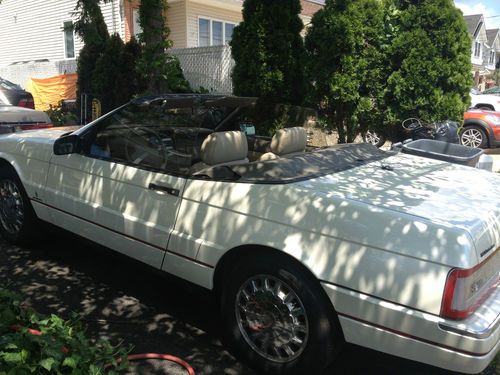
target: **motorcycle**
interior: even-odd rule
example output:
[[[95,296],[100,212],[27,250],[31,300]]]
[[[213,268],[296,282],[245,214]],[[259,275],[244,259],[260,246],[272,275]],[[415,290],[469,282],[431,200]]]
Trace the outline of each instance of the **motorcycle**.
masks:
[[[457,144],[459,143],[459,136],[458,134],[459,124],[452,121],[437,122],[431,123],[426,123],[416,118],[408,118],[402,122],[402,126],[406,134],[409,134],[411,137],[402,141],[392,145],[392,150],[397,150],[401,149],[403,145],[412,141],[421,139],[434,140],[450,143]]]

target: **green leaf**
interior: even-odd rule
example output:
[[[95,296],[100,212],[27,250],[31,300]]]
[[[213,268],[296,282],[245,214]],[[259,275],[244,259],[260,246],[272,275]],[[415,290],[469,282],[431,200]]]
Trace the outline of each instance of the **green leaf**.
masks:
[[[52,358],[47,358],[45,359],[44,359],[39,362],[40,366],[44,368],[48,371],[51,371],[53,364],[54,366],[55,360]]]
[[[9,363],[22,363],[23,361],[23,359],[22,352],[13,352],[15,353],[7,352],[0,352],[0,358]]]
[[[66,357],[61,365],[69,367],[75,369],[77,365],[76,361],[74,357]]]

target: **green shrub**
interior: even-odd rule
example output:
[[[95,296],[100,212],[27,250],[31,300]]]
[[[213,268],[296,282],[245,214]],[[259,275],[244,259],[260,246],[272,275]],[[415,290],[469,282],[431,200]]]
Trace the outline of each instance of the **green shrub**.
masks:
[[[75,125],[79,123],[79,119],[74,111],[68,111],[64,110],[61,102],[56,106],[49,105],[51,106],[46,112],[50,118],[53,125],[56,126]]]
[[[389,50],[391,74],[388,78],[386,100],[388,108],[385,121],[389,124],[398,123],[409,117],[418,117],[430,121],[439,121],[447,119],[461,121],[470,102],[469,91],[472,85],[471,40],[461,11],[456,8],[452,0],[397,0],[392,22],[396,31]]]
[[[55,374],[91,375],[108,374],[117,374],[128,368],[127,351],[117,346],[112,346],[107,340],[100,340],[94,344],[87,338],[82,324],[75,316],[66,321],[55,315],[48,317],[43,316],[30,309],[21,306],[22,298],[4,288],[0,287],[0,375]],[[29,333],[27,328],[39,330],[43,333],[39,336]],[[109,363],[113,364],[111,368],[105,372],[104,366]],[[13,330],[13,326],[24,327],[17,330]],[[119,357],[121,362],[117,363]]]
[[[306,38],[307,62],[307,74],[311,83],[310,92],[310,101],[318,106],[321,116],[330,128],[338,131],[340,143],[353,142],[363,122],[376,121],[375,113],[380,110],[380,100],[383,84],[383,66],[384,62],[383,49],[383,7],[378,0],[327,0],[324,7],[313,16]]]

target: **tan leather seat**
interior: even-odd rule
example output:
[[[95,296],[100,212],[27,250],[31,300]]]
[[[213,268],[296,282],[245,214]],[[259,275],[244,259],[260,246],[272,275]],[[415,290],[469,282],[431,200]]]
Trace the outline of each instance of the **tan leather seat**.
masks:
[[[291,128],[286,128],[278,130],[272,138],[270,147],[271,151],[262,155],[259,159],[259,161],[263,161],[275,159],[282,157],[288,157],[305,152],[307,141],[307,134],[304,128],[300,127],[293,127]]]
[[[227,131],[223,132],[218,132],[210,134],[202,143],[200,155],[202,161],[192,166],[191,173],[195,173],[210,167],[236,165],[249,163],[248,154],[248,145],[246,135],[240,131]]]

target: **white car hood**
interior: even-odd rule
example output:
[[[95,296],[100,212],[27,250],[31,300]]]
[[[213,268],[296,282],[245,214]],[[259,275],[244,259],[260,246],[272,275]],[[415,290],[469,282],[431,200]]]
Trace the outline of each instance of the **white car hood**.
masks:
[[[500,244],[500,177],[493,173],[472,168],[405,154],[398,154],[389,158],[342,172],[298,183],[301,187],[314,190],[320,193],[334,196],[404,213],[442,225],[463,229],[470,235],[476,247],[476,252],[479,259],[491,254]]]

